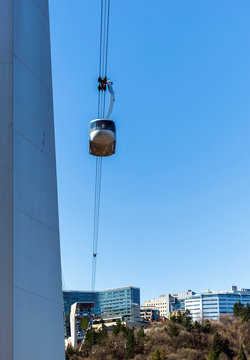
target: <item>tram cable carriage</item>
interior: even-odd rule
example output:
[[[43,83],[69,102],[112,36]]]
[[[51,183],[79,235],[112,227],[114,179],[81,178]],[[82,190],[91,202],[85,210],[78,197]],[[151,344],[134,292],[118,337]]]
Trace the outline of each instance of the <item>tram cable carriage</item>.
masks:
[[[115,97],[111,81],[107,81],[106,84],[107,84],[110,96],[110,102],[108,111],[104,119],[95,119],[90,122],[89,133],[89,153],[94,156],[104,157],[113,155],[115,153],[116,143],[116,131],[115,122],[109,119],[112,111],[114,100],[115,102]]]

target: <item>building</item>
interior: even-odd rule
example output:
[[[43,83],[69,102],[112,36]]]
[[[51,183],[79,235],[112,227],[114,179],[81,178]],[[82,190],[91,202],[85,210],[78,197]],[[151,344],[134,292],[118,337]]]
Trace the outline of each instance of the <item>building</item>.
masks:
[[[94,292],[82,291],[63,291],[63,299],[64,307],[63,305],[64,312],[63,310],[64,322],[64,337],[67,338],[71,337],[70,320],[71,306],[77,302],[82,303],[95,303],[95,294]]]
[[[148,321],[146,322],[159,321],[160,319],[160,314],[159,310],[150,308],[146,306],[141,306],[140,309],[140,317],[141,321]]]
[[[126,287],[122,288],[119,288],[93,292],[89,291],[63,291],[64,307],[64,332],[65,338],[71,337],[70,324],[70,317],[71,307],[75,302],[84,303],[94,303],[95,309],[95,317],[99,318],[108,319],[121,318],[123,321],[135,323],[140,322],[140,289],[135,287]]]
[[[160,295],[160,296],[153,299],[154,300],[146,301],[144,302],[144,306],[149,308],[154,309],[159,311],[161,317],[165,317],[167,318],[169,314],[170,304],[170,294],[166,294],[168,295]]]
[[[160,316],[168,318],[171,311],[185,310],[185,299],[195,294],[192,290],[188,290],[185,292],[177,293],[173,294],[159,295],[161,296],[157,297],[150,301],[145,301],[143,306],[148,307],[154,309],[159,310],[160,314]]]
[[[179,312],[177,311],[184,312],[185,310],[185,303],[186,299],[194,295],[196,293],[191,290],[188,290],[185,292],[171,294],[170,299],[170,310],[171,314],[174,313]]]
[[[118,316],[123,318],[124,321],[129,322],[136,322],[140,321],[140,289],[133,287],[127,287],[123,288],[113,289],[100,291],[95,293],[95,313],[100,316],[104,318],[114,318]]]
[[[71,306],[70,319],[71,338],[70,336],[71,346],[75,347],[81,343],[88,328],[89,324],[91,320],[91,314],[93,313],[94,309],[94,303],[89,303],[83,302],[85,303],[75,303]]]
[[[55,152],[50,37],[48,0],[0,0],[0,142],[1,146],[0,157],[0,227],[1,231],[0,242],[0,321],[1,325],[0,336],[1,358],[5,360],[41,360],[45,359],[62,360],[65,356],[63,340],[62,293],[58,212],[56,165]]]
[[[250,304],[250,289],[245,289],[237,290],[237,286],[232,286],[231,291],[207,291],[203,293],[193,295],[189,298],[185,299],[185,309],[190,311],[194,321],[201,321],[204,319],[214,320],[219,321],[221,316],[233,315],[233,307],[235,303],[240,301],[243,305]]]

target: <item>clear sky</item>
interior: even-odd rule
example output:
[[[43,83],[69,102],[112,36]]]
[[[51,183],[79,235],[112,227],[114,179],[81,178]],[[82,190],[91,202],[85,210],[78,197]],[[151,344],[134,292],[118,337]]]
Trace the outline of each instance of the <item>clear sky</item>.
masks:
[[[140,287],[142,301],[165,293],[188,290],[201,291],[208,288],[215,290],[229,289],[232,284],[250,288],[250,141],[250,4],[249,0],[125,0],[111,0],[108,76],[113,80],[116,93],[116,101],[112,116],[117,126],[117,154],[104,159],[96,288],[101,289],[131,285]],[[97,115],[97,85],[99,54],[100,0],[50,0],[52,55],[58,181],[62,266],[67,289],[90,289],[91,282],[95,158],[88,154],[88,125]]]

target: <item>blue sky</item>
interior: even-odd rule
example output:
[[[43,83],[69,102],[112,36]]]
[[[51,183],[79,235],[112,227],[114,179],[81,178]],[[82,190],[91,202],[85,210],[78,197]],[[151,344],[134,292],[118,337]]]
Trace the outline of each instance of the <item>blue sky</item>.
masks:
[[[250,218],[250,147],[249,143],[250,119],[250,24],[249,20],[250,4],[249,0],[160,0],[156,1],[142,0],[111,1],[108,75],[113,80],[116,93],[116,101],[112,116],[117,126],[117,154],[104,160],[102,188],[96,288],[101,289],[131,285],[140,287],[142,301],[161,294],[192,289],[197,292],[208,288],[217,290],[228,289],[233,284],[249,288]],[[100,0],[52,0],[50,5],[53,78],[62,266],[67,289],[90,289],[91,283],[92,244],[95,159],[88,154],[88,125],[97,115],[97,83],[99,54]]]

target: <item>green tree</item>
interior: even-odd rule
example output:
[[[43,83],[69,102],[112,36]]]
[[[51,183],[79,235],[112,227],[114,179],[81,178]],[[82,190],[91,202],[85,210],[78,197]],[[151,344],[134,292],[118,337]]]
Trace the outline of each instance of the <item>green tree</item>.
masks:
[[[177,321],[177,317],[175,315],[171,315],[170,318],[170,320],[174,323],[178,322]]]
[[[250,319],[250,305],[248,304],[247,303],[246,308],[245,306],[242,310],[242,322],[249,321]]]
[[[233,359],[234,355],[234,352],[230,349],[229,342],[227,339],[222,339],[222,352],[226,354],[229,359]]]
[[[179,330],[175,323],[171,323],[170,321],[168,328],[168,334],[169,334],[171,338],[176,337],[179,335]]]
[[[193,326],[192,323],[192,319],[191,312],[188,310],[186,310],[184,315],[183,318],[183,324],[187,331],[191,331]]]
[[[176,319],[176,322],[179,324],[183,324],[184,319],[185,315],[183,314],[179,311],[178,311]]]
[[[247,358],[244,351],[243,346],[241,345],[239,350],[237,359],[240,360],[247,360]]]
[[[135,355],[135,346],[136,344],[134,334],[134,330],[132,329],[127,329],[126,340],[126,358],[128,359],[132,359]]]
[[[99,345],[103,343],[103,342],[107,337],[107,329],[104,327],[103,329],[99,329],[97,333],[97,338],[96,343]]]
[[[143,327],[142,327],[138,330],[137,334],[137,337],[140,338],[146,337],[145,336],[145,335]]]
[[[221,353],[225,353],[229,359],[232,359],[233,357],[233,353],[229,346],[229,343],[227,339],[223,339],[221,335],[219,333],[215,333],[212,343],[212,345],[209,354],[208,360],[218,360]]]
[[[170,317],[170,319],[173,323],[177,323],[184,326],[186,329],[186,330],[190,331],[192,328],[193,327],[192,322],[192,318],[191,314],[189,310],[186,310],[185,313],[183,313],[180,311],[177,312],[177,316],[174,315]]]
[[[235,317],[240,317],[242,320],[242,322],[245,322],[250,320],[250,305],[248,304],[247,303],[246,308],[239,300],[239,302],[234,304],[233,312]]]
[[[89,345],[90,347],[96,344],[97,340],[97,334],[96,332],[93,328],[89,328],[86,334],[85,340]]]
[[[213,338],[212,345],[209,354],[208,360],[218,360],[219,356],[221,353],[222,352],[221,347],[221,343],[222,339],[220,334],[216,332]]]
[[[206,333],[210,333],[211,331],[211,322],[207,319],[206,319],[203,326],[203,332]]]
[[[241,317],[242,313],[243,308],[244,310],[244,305],[239,301],[240,302],[236,302],[234,305],[233,309],[233,313],[235,317]]]
[[[152,360],[161,360],[161,353],[159,349],[157,348],[156,348],[152,356]]]
[[[194,324],[194,329],[200,331],[202,330],[202,325],[197,321],[195,321]]]
[[[122,332],[125,333],[126,331],[126,326],[123,324],[122,323],[120,320],[118,320],[113,330],[113,333],[115,336],[119,334],[118,333]]]

